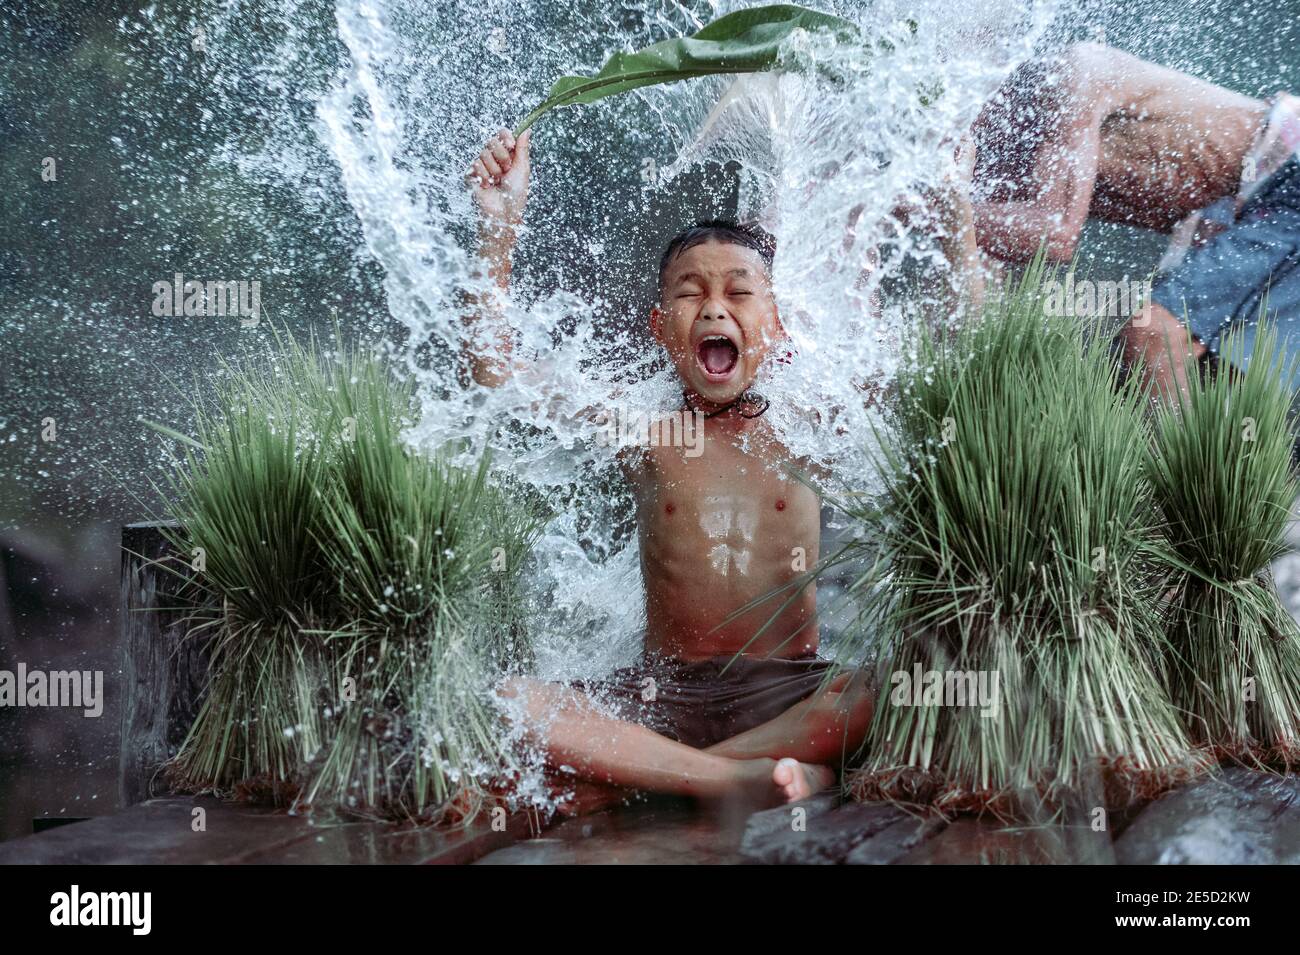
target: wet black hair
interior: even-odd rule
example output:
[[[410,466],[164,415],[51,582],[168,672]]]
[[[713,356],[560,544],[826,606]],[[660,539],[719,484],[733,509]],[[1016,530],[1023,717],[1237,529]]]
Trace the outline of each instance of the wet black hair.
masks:
[[[664,274],[672,261],[688,249],[710,241],[733,244],[752,249],[759,254],[770,272],[773,265],[776,245],[775,237],[758,225],[723,219],[700,220],[699,222],[677,233],[669,242],[660,261],[658,277],[659,290],[662,295]]]

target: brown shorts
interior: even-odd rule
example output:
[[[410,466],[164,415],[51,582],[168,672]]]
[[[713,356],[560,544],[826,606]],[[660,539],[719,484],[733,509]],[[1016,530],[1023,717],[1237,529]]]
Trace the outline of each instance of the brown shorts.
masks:
[[[817,691],[832,663],[809,656],[797,659],[722,656],[694,662],[646,656],[641,664],[617,670],[606,679],[575,682],[571,685],[614,711],[614,715],[696,748],[706,748],[773,719]]]

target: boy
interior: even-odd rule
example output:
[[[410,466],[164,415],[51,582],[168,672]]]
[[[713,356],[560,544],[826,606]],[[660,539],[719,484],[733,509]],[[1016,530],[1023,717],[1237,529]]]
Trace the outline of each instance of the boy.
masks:
[[[801,799],[835,783],[834,767],[859,748],[871,718],[873,698],[862,673],[845,671],[826,684],[828,662],[817,660],[818,634],[815,586],[808,585],[753,639],[773,611],[769,602],[729,620],[735,610],[799,577],[797,553],[818,557],[820,524],[819,497],[782,467],[793,462],[762,414],[766,402],[750,390],[760,366],[784,335],[771,289],[771,241],[759,230],[713,221],[686,230],[671,240],[659,268],[659,303],[650,311],[650,331],[669,356],[682,385],[686,408],[703,416],[702,454],[679,447],[653,447],[620,458],[635,493],[647,620],[644,662],[594,686],[564,686],[523,678],[508,679],[498,692],[522,705],[527,730],[544,749],[551,767],[570,767],[580,781],[565,811],[591,810],[638,790],[763,806]],[[528,193],[530,132],[518,139],[503,129],[486,145],[467,177],[479,211],[479,257],[499,294],[508,290],[511,255]],[[489,295],[468,319],[471,339],[483,343],[468,354],[473,379],[486,387],[500,384],[519,367]],[[967,202],[967,228],[960,234],[969,254],[974,249]],[[617,716],[609,716],[592,702],[594,697],[613,703]]]
[[[1186,386],[1185,365],[1190,356],[1212,363],[1224,331],[1256,320],[1265,293],[1285,340],[1300,311],[1300,99],[1280,94],[1271,103],[1247,97],[1099,44],[1084,43],[1020,67],[985,107],[974,127],[981,162],[975,179],[983,184],[986,200],[975,205],[980,246],[1002,258],[1024,262],[1043,241],[1052,260],[1069,262],[1088,216],[1174,234],[1153,292],[1150,313],[1132,318],[1119,335],[1126,364],[1142,360],[1148,387],[1169,399]]]

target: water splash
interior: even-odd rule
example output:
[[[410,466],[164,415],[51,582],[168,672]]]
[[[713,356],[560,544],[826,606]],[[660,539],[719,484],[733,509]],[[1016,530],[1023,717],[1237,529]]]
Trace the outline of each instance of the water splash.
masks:
[[[1284,6],[1237,0],[1101,0],[934,2],[815,0],[897,46],[831,94],[789,77],[732,81],[695,81],[550,114],[537,127],[529,232],[519,247],[514,324],[539,361],[537,376],[494,394],[461,390],[443,371],[459,339],[451,290],[467,279],[471,205],[460,176],[487,134],[524,116],[559,74],[595,71],[610,52],[689,32],[740,5],[732,0],[574,0],[566,5],[492,0],[202,0],[181,4],[66,5],[55,18],[14,4],[0,37],[13,130],[4,157],[16,170],[4,269],[9,295],[0,323],[9,361],[0,380],[0,531],[55,538],[65,530],[104,520],[96,565],[60,571],[62,597],[94,579],[106,595],[116,586],[117,526],[160,507],[147,485],[171,460],[143,420],[191,431],[189,400],[204,396],[221,360],[255,359],[269,348],[266,334],[212,319],[158,319],[149,313],[151,283],[182,271],[189,277],[262,280],[267,315],[294,328],[329,331],[334,306],[347,327],[380,340],[420,375],[427,415],[412,440],[427,444],[458,436],[507,447],[499,458],[551,493],[560,511],[543,545],[536,583],[542,675],[596,675],[635,652],[640,590],[630,499],[606,453],[563,414],[622,387],[618,400],[654,408],[677,397],[643,330],[657,256],[668,236],[690,219],[720,210],[767,218],[778,234],[777,291],[798,359],[764,369],[772,416],[792,448],[811,455],[849,488],[863,483],[862,410],[836,383],[891,367],[891,335],[902,321],[890,285],[933,250],[892,230],[885,212],[895,195],[937,181],[949,160],[939,145],[966,121],[983,93],[1030,50],[1091,38],[1256,97],[1295,86],[1295,19]],[[1088,227],[1084,252],[1117,274],[1141,275],[1154,263],[1164,242],[1129,229]],[[86,620],[49,622],[51,638],[106,666],[111,633],[105,596]],[[104,736],[95,755],[101,766],[116,766],[116,739]],[[58,159],[59,181],[43,183],[32,162]],[[46,415],[58,419],[61,440],[46,444],[38,435]],[[929,109],[918,108],[916,84],[945,91]],[[35,575],[10,578],[18,593],[38,594]],[[864,322],[864,303],[879,291],[881,318]],[[0,741],[29,748],[27,724]],[[39,761],[42,780],[61,762]]]
[[[538,675],[547,679],[590,678],[633,661],[645,611],[631,496],[589,410],[619,405],[649,416],[677,409],[681,395],[665,355],[647,344],[644,317],[653,298],[654,262],[671,232],[719,205],[716,170],[724,168],[722,208],[766,225],[778,240],[773,282],[790,347],[777,348],[755,384],[771,401],[769,418],[785,445],[836,492],[870,491],[869,440],[877,424],[860,391],[866,381],[888,378],[897,363],[899,332],[918,309],[939,307],[925,296],[891,305],[882,294],[912,260],[944,267],[915,221],[904,230],[894,209],[952,174],[954,146],[986,97],[1034,46],[1052,17],[1050,4],[1008,3],[963,20],[943,2],[847,4],[837,11],[861,25],[869,55],[798,35],[789,53],[827,72],[710,79],[649,88],[588,107],[553,112],[535,127],[532,201],[518,253],[515,289],[504,314],[530,367],[499,388],[464,387],[453,372],[464,332],[460,291],[476,289],[466,168],[487,135],[522,116],[558,74],[596,69],[609,53],[691,31],[741,4],[728,2],[706,9],[665,0],[634,2],[579,24],[578,12],[490,3],[472,18],[454,4],[415,0],[275,0],[273,21],[294,26],[253,72],[284,93],[288,67],[305,70],[310,88],[264,104],[265,139],[229,156],[242,170],[310,192],[323,182],[328,164],[358,232],[357,269],[379,271],[391,334],[385,346],[419,379],[423,415],[408,440],[427,449],[459,441],[469,456],[496,447],[501,465],[544,493],[557,512],[537,549],[530,583]],[[234,5],[211,28],[217,40],[238,32],[247,12]],[[236,99],[242,81],[227,71],[218,85]],[[301,23],[315,24],[308,44]]]
[[[533,193],[556,190],[562,203],[572,187],[573,153],[606,158],[611,137],[648,139],[671,145],[663,171],[640,182],[632,209],[650,192],[678,190],[707,162],[730,163],[740,177],[738,213],[766,224],[779,240],[774,282],[791,347],[761,371],[758,387],[772,399],[771,419],[788,447],[842,489],[864,490],[873,421],[859,389],[868,378],[887,378],[897,360],[898,329],[910,317],[902,307],[879,308],[881,283],[897,276],[908,255],[935,256],[902,230],[893,212],[900,201],[953,172],[953,145],[997,84],[1029,53],[1051,15],[1012,4],[961,21],[941,3],[872,5],[843,11],[861,23],[872,55],[830,47],[809,35],[798,35],[792,54],[832,68],[834,83],[791,72],[695,81],[646,90],[608,105],[551,114],[538,130]],[[471,449],[504,444],[511,467],[562,507],[540,548],[536,586],[543,676],[592,676],[632,657],[642,613],[635,545],[623,515],[632,509],[609,448],[596,441],[597,427],[582,410],[621,404],[647,414],[672,411],[680,400],[667,361],[643,348],[633,321],[619,321],[615,306],[527,276],[504,314],[533,369],[496,389],[459,389],[446,372],[463,334],[453,290],[472,286],[472,262],[460,238],[471,213],[460,179],[481,138],[508,118],[472,94],[431,155],[420,150],[428,141],[412,128],[428,105],[441,114],[467,86],[464,53],[426,58],[427,32],[403,30],[425,6],[393,0],[343,0],[336,7],[338,36],[346,51],[336,82],[316,106],[323,140],[341,169],[348,200],[363,227],[366,254],[383,266],[389,309],[408,334],[401,354],[421,378],[425,415],[410,439],[426,447],[466,438]],[[667,32],[694,29],[695,18],[681,6],[648,4],[630,24],[601,34],[575,62],[562,36],[544,32],[540,49],[513,47],[518,24],[493,7],[469,46],[487,45],[479,65],[484,87],[501,88],[488,70],[504,57],[529,89],[544,90],[552,77]],[[564,225],[531,214],[522,246],[540,238],[554,245]],[[588,241],[589,269],[599,271],[612,242]],[[558,140],[569,168],[546,168],[546,151]],[[419,359],[430,351],[442,357],[426,366]]]

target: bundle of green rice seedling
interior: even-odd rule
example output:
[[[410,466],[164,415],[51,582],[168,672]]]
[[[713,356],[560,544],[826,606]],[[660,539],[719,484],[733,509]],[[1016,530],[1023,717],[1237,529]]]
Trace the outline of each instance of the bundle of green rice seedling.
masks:
[[[1270,563],[1285,551],[1284,532],[1299,485],[1293,461],[1294,439],[1290,419],[1295,358],[1288,362],[1275,349],[1275,331],[1266,325],[1258,329],[1250,364],[1243,363],[1245,339],[1229,334],[1222,352],[1221,373],[1203,378],[1190,373],[1187,393],[1159,416],[1151,470],[1169,547],[1175,592],[1168,619],[1171,647],[1169,685],[1175,703],[1184,711],[1194,737],[1212,747],[1221,757],[1292,762],[1300,755],[1300,629],[1279,599],[1270,574]]]
[[[406,447],[401,431],[415,420],[414,389],[373,358],[341,350],[331,357],[283,341],[275,372],[232,371],[212,410],[199,414],[198,434],[176,480],[177,548],[204,554],[187,581],[194,608],[192,636],[210,638],[211,674],[208,696],[169,772],[176,783],[191,790],[268,792],[305,809],[437,821],[470,816],[496,778],[514,767],[489,694],[502,669],[527,660],[527,639],[520,626],[516,587],[524,559],[540,526],[540,511],[489,480],[488,460],[468,469]]]
[[[524,559],[540,527],[538,509],[509,500],[504,490],[490,482],[486,455],[474,471],[456,467],[444,457],[419,454],[404,445],[399,432],[411,422],[410,393],[355,375],[337,380],[337,402],[346,419],[359,423],[338,457],[338,476],[328,496],[324,545],[345,626],[325,637],[334,649],[335,684],[351,693],[337,710],[337,741],[313,767],[304,799],[359,811],[422,819],[441,817],[448,809],[471,814],[486,794],[492,778],[515,770],[490,692],[495,675],[526,662],[528,648],[521,629],[516,589]]]
[[[1019,283],[990,298],[982,319],[942,336],[917,334],[914,354],[899,378],[889,435],[882,438],[883,496],[870,506],[853,508],[888,575],[858,584],[881,638],[877,666],[879,692],[862,765],[847,781],[857,797],[932,804],[943,810],[988,810],[1005,817],[1034,816],[1085,789],[1112,807],[1157,793],[1202,768],[1157,674],[1161,636],[1157,610],[1158,578],[1145,556],[1154,525],[1140,396],[1132,385],[1121,385],[1103,342],[1086,337],[1073,319],[1046,314],[1042,264],[1036,264]]]
[[[173,783],[182,788],[227,793],[237,788],[265,790],[281,801],[292,797],[302,767],[316,753],[327,735],[322,710],[325,669],[315,640],[305,635],[327,613],[328,581],[316,537],[324,526],[325,512],[320,489],[329,476],[328,451],[317,435],[320,414],[304,400],[318,372],[305,353],[294,349],[276,372],[228,369],[211,405],[198,409],[196,440],[177,435],[188,447],[174,477],[172,514],[182,526],[171,543],[177,552],[191,557],[182,594],[191,603],[190,639],[206,639],[210,663],[209,688],[192,728],[168,770]]]

